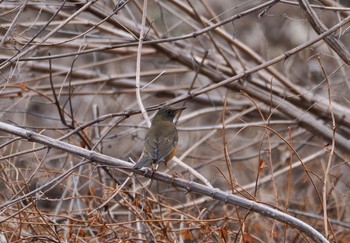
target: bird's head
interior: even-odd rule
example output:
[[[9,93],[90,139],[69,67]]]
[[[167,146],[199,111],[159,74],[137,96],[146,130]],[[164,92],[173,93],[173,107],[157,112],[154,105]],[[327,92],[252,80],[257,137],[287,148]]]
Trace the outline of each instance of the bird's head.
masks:
[[[174,107],[164,106],[157,112],[154,119],[160,119],[168,121],[173,121],[173,120],[177,113],[178,113],[186,108],[187,107]]]

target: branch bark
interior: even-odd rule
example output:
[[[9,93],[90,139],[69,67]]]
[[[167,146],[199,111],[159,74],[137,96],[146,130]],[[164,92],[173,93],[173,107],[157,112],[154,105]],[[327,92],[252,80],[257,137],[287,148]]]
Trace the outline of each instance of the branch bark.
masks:
[[[228,193],[216,188],[212,188],[195,182],[173,177],[167,174],[153,171],[150,169],[145,169],[144,171],[136,170],[134,172],[145,177],[165,183],[174,187],[178,187],[190,192],[208,196],[226,203],[238,206],[284,223],[302,232],[316,242],[328,242],[326,238],[314,228],[300,220],[294,217],[260,203],[250,200]],[[105,155],[92,151],[87,150],[40,134],[5,123],[0,122],[0,131],[18,136],[31,142],[36,142],[46,146],[61,150],[97,163],[104,165],[109,165],[128,170],[132,170],[132,165],[125,161]],[[25,199],[29,194],[24,195],[10,200],[0,206],[0,210],[12,204]]]

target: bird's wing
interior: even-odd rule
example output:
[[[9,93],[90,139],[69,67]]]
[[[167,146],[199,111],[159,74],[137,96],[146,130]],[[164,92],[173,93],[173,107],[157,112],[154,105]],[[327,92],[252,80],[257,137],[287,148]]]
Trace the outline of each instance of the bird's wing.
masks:
[[[153,161],[153,163],[158,163],[166,159],[173,151],[177,144],[178,138],[177,131],[172,129],[163,129],[158,127],[158,130],[152,129],[149,130],[148,139],[146,139],[145,144],[145,151],[149,154]],[[174,126],[173,122],[172,124],[167,124],[167,126]]]
[[[143,153],[142,157],[140,159],[133,167],[135,169],[140,169],[145,166],[149,166],[147,165],[151,164],[152,160],[149,156],[148,154],[144,153]]]

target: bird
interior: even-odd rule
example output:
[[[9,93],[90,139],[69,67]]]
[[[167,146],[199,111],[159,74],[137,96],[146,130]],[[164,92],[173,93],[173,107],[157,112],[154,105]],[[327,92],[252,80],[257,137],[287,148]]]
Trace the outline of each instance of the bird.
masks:
[[[139,160],[133,167],[133,169],[140,169],[145,166],[153,165],[157,165],[162,162],[166,163],[173,158],[175,154],[177,149],[178,137],[178,132],[174,123],[173,122],[174,117],[181,111],[185,109],[185,107],[177,107],[163,106],[156,114],[151,123],[151,127],[149,128],[145,137],[144,148],[142,156]]]

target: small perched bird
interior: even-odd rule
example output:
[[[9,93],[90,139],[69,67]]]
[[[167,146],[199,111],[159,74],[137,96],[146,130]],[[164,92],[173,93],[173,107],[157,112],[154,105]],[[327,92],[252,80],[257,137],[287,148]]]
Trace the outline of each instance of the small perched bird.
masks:
[[[155,164],[156,165],[162,162],[166,163],[173,158],[176,152],[178,139],[178,133],[175,124],[172,122],[177,113],[186,108],[184,107],[173,108],[168,106],[164,106],[158,111],[152,121],[151,127],[149,129],[146,135],[145,140],[143,154],[139,161],[133,166],[133,169],[141,169],[142,167]]]

